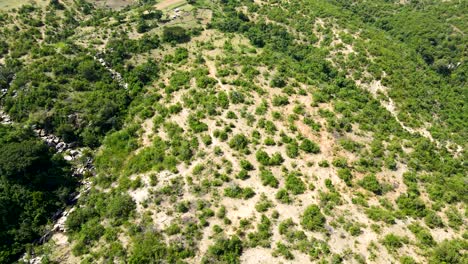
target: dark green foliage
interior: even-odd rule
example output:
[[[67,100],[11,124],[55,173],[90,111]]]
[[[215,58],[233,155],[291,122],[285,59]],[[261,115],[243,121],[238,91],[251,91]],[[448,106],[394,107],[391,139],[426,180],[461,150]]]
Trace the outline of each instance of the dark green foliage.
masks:
[[[347,168],[339,168],[337,172],[339,178],[343,180],[346,184],[346,185],[351,186],[353,177],[351,173],[351,170]]]
[[[183,259],[193,256],[195,252],[192,249],[185,247],[181,244],[165,244],[162,235],[157,233],[149,230],[145,232],[140,234],[134,238],[133,244],[134,246],[128,257],[127,261],[132,264],[143,263],[157,263],[163,261],[170,263],[175,263]]]
[[[273,253],[271,253],[275,256],[279,255],[283,256],[286,260],[292,260],[295,258],[291,251],[289,249],[286,245],[280,242],[278,242],[276,246],[278,246],[277,247]]]
[[[399,208],[404,214],[409,216],[416,217],[424,217],[426,214],[426,207],[424,202],[419,197],[407,194],[403,194],[398,197],[396,201]]]
[[[301,224],[306,230],[315,231],[321,230],[324,226],[326,222],[326,220],[325,216],[321,213],[320,208],[316,205],[309,205],[305,210],[302,216],[301,223]]]
[[[296,158],[299,154],[299,147],[297,143],[295,142],[294,142],[287,145],[286,146],[286,153],[289,158]]]
[[[204,123],[197,119],[195,116],[191,115],[188,120],[189,124],[189,127],[196,133],[200,133],[208,130],[208,126]]]
[[[281,202],[281,203],[288,204],[292,203],[292,200],[290,196],[289,195],[288,191],[285,189],[281,189],[276,193],[275,198]]]
[[[229,142],[229,146],[234,149],[240,151],[244,151],[248,149],[249,140],[248,139],[245,135],[241,134],[237,134],[233,136]]]
[[[306,152],[307,153],[311,153],[315,154],[320,152],[320,147],[314,142],[308,139],[304,139],[300,145],[300,149]]]
[[[260,173],[260,178],[262,182],[263,185],[268,186],[275,188],[277,188],[279,184],[279,182],[276,178],[271,171],[267,170],[261,170]]]
[[[413,233],[418,241],[422,247],[431,247],[435,245],[436,243],[433,238],[430,232],[426,229],[419,225],[419,224],[414,223],[408,226],[409,230]]]
[[[260,199],[255,206],[255,209],[259,212],[264,212],[269,211],[267,210],[273,206],[273,205],[271,201],[267,198],[265,194],[262,194],[260,198]]]
[[[363,179],[359,181],[359,185],[365,189],[374,193],[378,195],[382,194],[382,186],[374,174],[369,174],[371,175],[366,175]]]
[[[391,212],[379,207],[373,206],[372,206],[368,209],[366,209],[366,213],[371,220],[378,221],[382,221],[388,224],[393,224],[395,223],[395,219],[392,213]]]
[[[112,218],[118,220],[122,220],[128,218],[132,211],[136,209],[136,205],[132,198],[127,194],[116,194],[109,199],[107,206],[106,215],[108,218]]]
[[[273,234],[271,229],[271,225],[272,225],[271,221],[268,217],[263,214],[262,215],[260,221],[260,222],[257,226],[257,232],[251,233],[248,234],[249,241],[249,245],[250,247],[254,247],[258,246],[267,248],[270,247],[271,242],[270,240]]]
[[[166,42],[182,43],[190,41],[190,37],[188,34],[186,29],[179,26],[175,26],[171,27],[167,26],[168,27],[164,27],[163,31],[162,40]]]
[[[466,253],[466,249],[468,246],[467,240],[461,240],[455,239],[453,240],[445,240],[438,245],[430,254],[429,259],[429,263],[434,264],[441,263],[454,264],[465,263],[467,259]]]
[[[247,160],[241,160],[240,163],[241,168],[248,171],[254,170],[254,166]]]
[[[289,191],[295,195],[302,194],[305,192],[306,188],[306,187],[303,181],[299,178],[300,174],[296,173],[289,173],[286,177],[285,184],[285,188]]]
[[[395,235],[391,233],[383,237],[382,244],[386,247],[389,252],[393,252],[399,248],[401,248],[403,245],[404,244],[408,243],[408,238]]]
[[[249,199],[253,197],[255,194],[255,193],[252,188],[248,187],[246,188],[242,188],[236,185],[236,186],[229,187],[224,189],[224,195],[231,198],[245,199]]]
[[[424,216],[424,220],[426,224],[429,228],[439,228],[444,226],[444,224],[441,217],[438,215],[433,211],[428,211],[425,217]]]
[[[47,58],[40,62],[34,62],[22,68],[16,72],[16,79],[11,83],[10,88],[11,94],[6,95],[4,102],[5,109],[16,121],[25,121],[30,118],[37,126],[64,136],[69,140],[75,140],[86,145],[93,147],[97,146],[105,133],[112,129],[119,129],[122,124],[122,114],[129,102],[127,92],[114,81],[107,70],[89,56],[82,53],[78,49],[76,56],[70,58],[57,54]],[[157,77],[157,73],[151,68],[151,78]],[[138,71],[138,67],[132,71],[132,76]],[[32,87],[29,89],[24,89],[25,84]],[[12,97],[15,90],[16,97]]]
[[[217,240],[214,244],[209,247],[207,252],[200,263],[206,264],[211,263],[223,263],[236,264],[240,264],[240,257],[242,253],[243,249],[243,244],[241,240],[236,236],[234,236],[229,239],[223,238]]]
[[[54,154],[42,141],[36,139],[32,131],[25,129],[14,128],[10,126],[0,125],[0,209],[2,217],[0,219],[0,262],[5,263],[16,261],[26,245],[43,235],[43,229],[56,211],[65,205],[76,183],[75,179],[71,178],[70,166],[59,156]]]
[[[448,225],[453,228],[457,230],[462,226],[464,221],[463,217],[460,213],[456,207],[451,206],[451,207],[448,208],[446,212],[445,212],[448,219]]]
[[[342,157],[338,157],[334,159],[333,158],[332,165],[339,168],[346,168],[348,166],[347,163],[347,159]]]
[[[275,106],[283,106],[289,104],[289,102],[288,97],[284,96],[279,96],[275,95],[272,100],[272,105]]]
[[[262,165],[267,166],[276,166],[281,164],[284,160],[280,153],[275,153],[270,157],[265,151],[261,150],[259,150],[258,152],[257,150],[256,157],[257,161]]]

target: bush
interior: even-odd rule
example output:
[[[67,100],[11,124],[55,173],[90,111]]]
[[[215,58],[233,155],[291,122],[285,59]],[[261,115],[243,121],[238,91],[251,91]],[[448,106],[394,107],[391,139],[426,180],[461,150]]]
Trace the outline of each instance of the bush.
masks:
[[[240,163],[241,168],[248,171],[254,170],[254,166],[247,160],[241,160]]]
[[[281,202],[281,203],[288,204],[292,203],[292,199],[291,199],[287,190],[285,189],[280,189],[276,194],[275,198]]]
[[[249,142],[246,136],[242,134],[237,134],[233,136],[229,142],[229,146],[233,149],[237,150],[238,151],[245,151],[248,147]]]
[[[423,247],[431,247],[435,245],[435,242],[431,234],[428,230],[424,228],[420,225],[416,223],[414,223],[408,226],[408,227],[410,231],[414,234],[416,238]]]
[[[347,159],[342,157],[339,157],[335,158],[332,162],[332,163],[335,167],[342,168],[346,168],[347,166]]]
[[[307,207],[302,216],[301,223],[304,229],[312,231],[316,231],[321,230],[324,226],[326,222],[326,220],[325,216],[321,213],[320,208],[316,205],[311,205]]]
[[[363,179],[359,181],[359,185],[365,189],[374,193],[378,195],[381,195],[382,193],[382,186],[374,174],[369,174],[371,175],[366,175]]]
[[[387,249],[390,252],[395,252],[397,249],[402,247],[404,243],[405,244],[408,243],[408,238],[395,235],[391,233],[389,234],[388,234],[383,238],[382,243]]]
[[[352,184],[352,177],[353,179],[351,172],[348,168],[340,168],[342,169],[338,169],[337,173],[339,178],[343,180],[346,184],[347,186],[351,186]]]
[[[261,150],[259,150],[258,152],[257,150],[256,157],[257,161],[262,165],[267,166],[276,166],[281,164],[284,160],[280,153],[274,153],[270,159],[270,156],[265,151]]]
[[[376,206],[371,206],[370,208],[366,210],[366,213],[371,220],[376,221],[382,221],[388,224],[393,224],[395,223],[395,219],[392,213],[391,212]]]
[[[267,170],[261,170],[260,174],[260,178],[264,186],[270,186],[274,188],[277,188],[279,184],[278,180],[276,179],[271,171]]]
[[[277,166],[282,164],[284,160],[284,159],[279,152],[273,154],[269,161],[269,165],[273,166]]]
[[[127,219],[130,214],[136,209],[136,205],[132,198],[127,194],[117,194],[112,196],[109,200],[107,205],[106,214],[108,217],[120,220],[124,220]]]
[[[299,154],[299,147],[297,143],[295,142],[292,143],[287,145],[286,148],[286,155],[290,158],[296,158]]]
[[[306,188],[306,187],[303,181],[298,177],[296,176],[299,174],[295,173],[291,173],[287,175],[285,184],[285,188],[289,191],[290,191],[295,195],[302,194],[305,192]]]
[[[289,104],[289,102],[288,97],[284,96],[275,95],[272,100],[272,105],[275,106],[281,106]]]
[[[308,153],[311,153],[316,154],[320,152],[320,147],[314,142],[308,139],[304,139],[301,144],[300,147],[300,149]]]
[[[232,186],[234,187],[229,187],[225,189],[224,190],[224,195],[231,198],[236,198],[240,199],[240,198],[244,199],[248,199],[252,198],[255,194],[255,193],[252,188],[248,187],[246,188],[242,188],[238,186]]]
[[[257,150],[256,157],[257,161],[262,165],[267,166],[270,164],[270,156],[265,151],[261,150],[259,150],[258,152]]]
[[[273,202],[268,199],[265,194],[262,193],[262,194],[259,200],[255,206],[256,210],[259,212],[265,212],[270,208],[273,206]]]
[[[438,245],[430,254],[429,259],[429,264],[437,264],[441,263],[452,264],[466,263],[466,248],[468,247],[468,243],[465,239],[465,241],[454,239],[456,240],[445,240]]]
[[[426,224],[429,228],[440,228],[444,226],[444,224],[442,218],[433,211],[429,211],[424,218],[424,220]]]
[[[241,240],[236,236],[234,236],[229,239],[222,238],[217,240],[214,244],[209,247],[206,253],[201,262],[202,264],[217,263],[221,263],[240,264],[240,257],[242,253],[243,249],[243,245]]]
[[[463,217],[460,213],[456,207],[452,206],[448,208],[445,213],[448,219],[448,225],[453,228],[457,230],[458,230],[460,226],[462,226],[464,221]]]
[[[399,208],[405,215],[419,218],[420,217],[424,217],[426,214],[426,207],[423,201],[419,197],[411,195],[406,194],[402,194],[397,198],[396,202]]]
[[[162,40],[166,42],[169,42],[182,43],[190,41],[190,37],[187,33],[186,29],[183,28],[179,26],[174,26],[172,27],[165,27],[163,30]]]

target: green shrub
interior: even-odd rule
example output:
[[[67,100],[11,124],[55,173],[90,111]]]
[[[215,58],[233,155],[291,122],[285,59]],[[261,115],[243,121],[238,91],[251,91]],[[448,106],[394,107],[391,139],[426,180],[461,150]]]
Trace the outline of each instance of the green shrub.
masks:
[[[352,184],[352,179],[353,177],[351,173],[350,169],[346,168],[339,168],[337,172],[339,178],[343,180],[346,184],[347,186],[351,186]]]
[[[285,189],[280,189],[276,194],[275,198],[281,202],[281,203],[288,204],[292,203],[292,199],[291,199],[287,190]]]
[[[395,235],[396,234],[389,233],[391,234],[388,234],[383,238],[382,243],[387,249],[390,252],[394,252],[399,248],[401,248],[404,244],[408,243],[408,238]]]
[[[234,236],[229,239],[223,238],[216,240],[215,243],[208,248],[207,252],[201,261],[202,264],[221,263],[240,264],[240,257],[242,253],[243,249],[243,244],[241,240],[236,236]]]
[[[305,210],[303,216],[302,214],[301,224],[305,230],[316,231],[321,230],[324,226],[326,222],[326,220],[325,216],[321,213],[320,208],[316,205],[309,205]]]
[[[285,184],[285,188],[289,191],[293,193],[295,195],[302,194],[305,192],[306,188],[306,186],[302,180],[298,177],[300,175],[296,173],[291,173],[286,176]]]
[[[245,199],[249,199],[253,197],[255,194],[255,193],[252,188],[248,187],[246,188],[242,188],[236,185],[237,186],[229,187],[224,189],[224,195],[231,198]]]
[[[179,26],[175,26],[171,27],[168,26],[163,28],[162,40],[166,42],[172,42],[179,43],[188,42],[190,39],[190,37],[185,29]]]
[[[414,223],[410,225],[409,224],[408,228],[415,236],[419,243],[424,247],[431,247],[435,245],[435,242],[431,234],[428,230],[424,228],[420,225],[416,223]]]
[[[308,139],[304,139],[301,144],[299,148],[307,153],[311,153],[316,154],[320,152],[320,147],[314,142]]]
[[[289,104],[289,102],[288,97],[285,96],[275,95],[272,100],[272,105],[275,106],[283,106]]]
[[[270,186],[274,188],[277,188],[279,184],[279,182],[274,176],[272,172],[268,170],[261,170],[260,173],[260,178],[264,186]]]
[[[424,220],[426,224],[429,228],[440,228],[444,226],[444,224],[442,218],[433,211],[428,211],[428,212],[424,218]]]
[[[254,170],[254,166],[247,160],[241,160],[240,163],[241,168],[248,171]]]
[[[259,212],[265,212],[270,208],[273,206],[273,202],[268,199],[265,194],[262,193],[259,200],[255,206],[256,210]]]
[[[419,218],[420,217],[424,217],[426,214],[426,207],[424,203],[421,199],[421,198],[406,194],[403,194],[398,197],[396,201],[399,208],[405,215]]]
[[[448,225],[453,228],[457,230],[458,230],[460,226],[462,226],[464,221],[463,217],[460,213],[456,207],[452,206],[448,208],[445,213],[448,219]]]
[[[367,215],[371,220],[376,221],[382,221],[388,224],[393,224],[395,223],[395,219],[392,213],[391,212],[379,207],[373,206],[370,207],[370,208],[365,211]]]
[[[287,260],[292,260],[295,258],[291,251],[289,249],[286,245],[280,242],[277,242],[276,246],[277,248],[272,252],[273,256],[282,256]]]
[[[286,155],[290,158],[296,158],[299,154],[299,147],[297,143],[295,142],[294,142],[287,145],[286,146]]]
[[[229,146],[233,149],[240,151],[245,151],[248,147],[249,141],[245,135],[241,134],[237,134],[233,136],[229,142]]]
[[[374,174],[369,174],[371,175],[366,175],[363,179],[358,182],[360,186],[367,190],[372,192],[378,195],[381,195],[382,193],[382,186]]]
[[[342,157],[338,157],[334,159],[333,160],[332,162],[333,166],[340,168],[346,168],[348,166],[347,161],[347,159]]]
[[[452,240],[445,240],[438,244],[436,248],[430,252],[429,257],[429,264],[437,264],[442,263],[453,264],[466,263],[466,249],[468,246],[468,242],[461,240],[456,239]]]

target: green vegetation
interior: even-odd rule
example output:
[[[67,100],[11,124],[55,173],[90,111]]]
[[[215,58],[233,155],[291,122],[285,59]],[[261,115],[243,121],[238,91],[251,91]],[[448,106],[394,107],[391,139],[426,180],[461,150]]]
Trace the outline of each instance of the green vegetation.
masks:
[[[326,222],[326,220],[325,216],[321,213],[320,208],[316,205],[309,205],[305,210],[302,216],[301,224],[305,229],[315,231],[321,230]]]
[[[70,165],[58,154],[54,154],[52,149],[46,146],[44,142],[37,139],[31,130],[4,125],[0,125],[0,206],[2,213],[0,233],[0,262],[7,263],[16,261],[27,245],[42,235],[45,226],[59,209],[66,205],[70,194],[76,185],[76,180],[71,177]]]
[[[22,253],[40,257],[44,263],[69,262],[94,263],[236,263],[253,252],[262,252],[266,262],[291,262],[299,251],[313,262],[334,263],[349,262],[464,263],[466,258],[466,154],[467,120],[464,108],[466,93],[466,6],[461,1],[315,0],[268,1],[232,0],[215,1],[189,0],[100,1],[122,9],[99,7],[91,1],[52,0],[31,2],[12,10],[0,11],[0,122],[13,125],[0,125],[0,205],[4,216],[0,233],[0,262],[15,262]],[[64,207],[75,190],[80,190],[79,200],[67,218],[64,235],[69,243],[32,243],[53,226],[53,214]],[[51,134],[58,136],[73,149],[56,153],[41,141]],[[82,165],[93,169],[82,177],[72,178],[72,169],[82,171]],[[348,247],[337,247],[331,241],[347,241]],[[437,240],[442,231],[448,240]],[[384,246],[390,254],[379,254]],[[86,186],[75,189],[81,180]]]

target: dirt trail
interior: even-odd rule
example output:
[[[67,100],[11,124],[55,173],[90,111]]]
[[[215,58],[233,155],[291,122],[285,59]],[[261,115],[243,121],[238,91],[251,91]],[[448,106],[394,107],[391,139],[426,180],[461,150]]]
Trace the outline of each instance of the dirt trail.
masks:
[[[148,118],[150,119],[145,120],[142,125],[144,131],[142,136],[143,146],[146,147],[150,146],[152,142],[151,137],[152,133],[153,135],[153,130],[154,124],[152,118]]]

